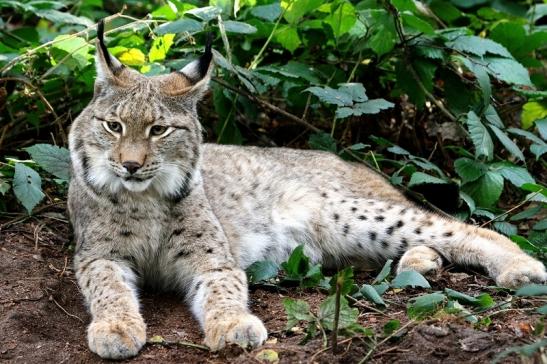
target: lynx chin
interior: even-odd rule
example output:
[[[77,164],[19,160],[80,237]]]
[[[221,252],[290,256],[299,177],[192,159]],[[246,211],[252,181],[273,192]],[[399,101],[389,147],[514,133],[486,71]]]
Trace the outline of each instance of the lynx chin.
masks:
[[[316,151],[203,144],[196,104],[207,90],[211,69],[212,52],[209,41],[203,55],[177,72],[160,76],[146,77],[124,66],[108,52],[103,40],[104,24],[99,24],[96,58],[97,70],[94,98],[72,124],[69,137],[73,176],[69,187],[69,210],[76,238],[75,268],[79,285],[92,317],[87,333],[89,348],[102,357],[118,359],[135,356],[146,342],[146,325],[140,313],[137,287],[144,285],[183,293],[203,331],[205,344],[217,351],[232,342],[246,347],[262,345],[268,334],[261,320],[249,311],[245,268],[257,260],[284,261],[297,245],[304,244],[304,252],[314,261],[333,268],[351,264],[357,267],[379,266],[388,258],[399,258],[398,271],[413,269],[423,274],[440,268],[443,261],[483,268],[500,286],[515,287],[531,282],[544,282],[547,276],[543,264],[524,253],[511,241],[495,232],[441,217],[414,205],[383,179],[363,166],[346,162],[331,154]]]

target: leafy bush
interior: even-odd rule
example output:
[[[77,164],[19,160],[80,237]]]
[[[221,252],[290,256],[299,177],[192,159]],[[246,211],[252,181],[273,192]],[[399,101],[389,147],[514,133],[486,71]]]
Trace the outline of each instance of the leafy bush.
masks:
[[[547,12],[547,4],[530,5],[525,1],[407,0],[322,1],[314,0],[212,0],[208,3],[171,0],[162,5],[132,1],[121,3],[97,0],[84,2],[34,1],[5,1],[1,3],[0,70],[0,109],[3,126],[0,141],[5,160],[0,167],[0,190],[5,210],[14,195],[30,213],[43,198],[42,183],[51,184],[62,197],[68,177],[69,158],[66,151],[43,143],[65,146],[69,122],[86,104],[93,94],[95,22],[106,17],[108,50],[126,64],[150,76],[178,70],[199,54],[207,32],[214,34],[216,69],[212,90],[213,112],[201,113],[210,139],[220,143],[294,145],[328,150],[348,159],[364,161],[389,174],[392,183],[421,192],[458,186],[457,201],[451,212],[462,219],[471,218],[492,223],[492,227],[514,238],[524,249],[544,254],[547,223],[541,218],[547,197],[544,181],[547,128],[546,79],[542,71],[547,32],[542,20]]]

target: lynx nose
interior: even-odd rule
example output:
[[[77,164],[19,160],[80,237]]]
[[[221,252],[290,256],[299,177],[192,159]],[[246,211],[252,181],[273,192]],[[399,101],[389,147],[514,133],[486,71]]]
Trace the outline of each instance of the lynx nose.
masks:
[[[138,169],[142,167],[142,166],[139,162],[133,161],[126,161],[122,163],[122,165],[130,174],[134,174]]]

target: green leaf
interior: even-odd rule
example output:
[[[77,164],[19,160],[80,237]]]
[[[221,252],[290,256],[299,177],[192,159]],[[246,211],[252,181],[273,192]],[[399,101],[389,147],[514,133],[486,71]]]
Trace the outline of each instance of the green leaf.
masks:
[[[22,163],[15,163],[15,171],[13,179],[13,187],[14,193],[17,198],[27,210],[28,214],[30,214],[35,206],[43,199],[44,195],[41,188],[41,179],[37,172]]]
[[[515,143],[501,130],[497,127],[493,125],[489,125],[490,128],[494,133],[498,139],[509,152],[514,156],[520,160],[524,162],[525,160],[524,156],[523,154]]]
[[[243,22],[227,20],[225,22],[224,20],[224,25],[226,32],[232,33],[245,34],[252,34],[257,32],[257,28],[249,24]]]
[[[277,19],[281,14],[282,10],[279,1],[268,5],[255,6],[251,8],[251,14],[258,18],[260,18],[271,22]]]
[[[298,324],[299,321],[306,321],[306,322],[314,320],[313,316],[310,313],[310,308],[307,302],[301,300],[297,300],[290,298],[284,298],[283,301],[283,305],[285,309],[287,316],[287,323],[285,329],[289,330]]]
[[[145,63],[145,58],[146,58],[144,54],[140,49],[136,48],[132,48],[118,56],[119,61],[126,65],[133,66],[137,66],[144,65]]]
[[[329,330],[333,330],[334,326],[335,310],[335,301],[336,297],[332,295],[322,302],[319,308],[318,318],[320,319],[321,323],[325,328]],[[348,303],[345,297],[343,295],[340,299],[340,312],[338,324],[338,329],[343,329],[348,327],[357,322],[357,318],[359,314],[358,308],[351,308]]]
[[[483,38],[476,36],[469,36],[460,36],[451,41],[446,43],[447,46],[461,52],[467,53],[474,54],[481,57],[488,53],[491,54],[499,55],[503,57],[512,58],[512,56],[507,49],[500,44],[492,40]]]
[[[268,260],[260,261],[255,262],[249,266],[246,270],[247,275],[250,283],[256,283],[262,281],[266,281],[277,276],[279,268],[278,264]]]
[[[353,102],[352,96],[348,93],[333,89],[327,86],[321,87],[313,86],[315,87],[310,87],[304,90],[309,92],[313,94],[318,97],[321,101],[329,104],[333,104],[339,106],[352,106]]]
[[[538,308],[537,308],[536,312],[537,312],[543,315],[547,315],[547,305],[544,305],[542,306]]]
[[[219,0],[219,6],[209,6],[198,8],[191,9],[187,11],[186,10],[186,14],[189,14],[194,16],[206,22],[207,22],[213,19],[217,18],[217,16],[221,14],[223,10]]]
[[[502,129],[505,128],[505,127],[502,121],[494,107],[490,104],[491,105],[488,105],[484,113],[484,116],[489,123],[497,127]]]
[[[70,176],[70,153],[67,149],[48,144],[36,144],[30,147],[24,148],[31,156],[34,161],[42,168],[62,180],[69,180]]]
[[[275,41],[280,44],[286,49],[290,51],[291,53],[299,47],[302,42],[301,41],[297,31],[296,27],[287,25],[280,25],[275,33],[274,38]]]
[[[439,292],[429,294],[425,295],[412,299],[407,306],[407,313],[410,318],[422,318],[429,315],[434,313],[444,304],[446,300],[446,296]]]
[[[421,172],[417,172],[413,173],[407,187],[411,187],[416,185],[425,184],[447,184],[447,181],[441,179]]]
[[[431,288],[431,287],[427,280],[421,274],[414,270],[401,271],[392,281],[391,285],[396,288],[414,287]]]
[[[547,140],[547,118],[543,118],[545,119],[537,120],[536,119],[535,124],[538,130],[541,137],[545,140]]]
[[[58,24],[73,24],[82,25],[88,27],[93,26],[93,22],[89,19],[85,17],[79,17],[71,14],[67,12],[63,12],[53,9],[41,9],[33,12],[39,17],[44,18]]]
[[[375,279],[373,280],[372,284],[374,284],[379,283],[384,281],[390,273],[391,271],[393,261],[392,259],[388,259],[384,265],[382,269]]]
[[[547,228],[547,218],[544,218],[535,224],[532,228],[534,230],[539,230],[537,231],[546,230]]]
[[[545,144],[541,139],[532,133],[521,129],[515,128],[508,128],[507,131],[513,134],[518,135],[524,137],[529,140],[540,145]]]
[[[383,300],[380,295],[374,287],[370,285],[366,284],[365,284],[361,287],[360,292],[365,298],[374,303],[378,305],[381,305],[386,306],[385,302]]]
[[[517,290],[515,294],[517,296],[543,296],[547,295],[547,285],[543,284],[530,284],[525,286],[524,286]]]
[[[394,107],[394,104],[383,99],[371,99],[373,100],[368,100],[364,102],[354,105],[353,110],[354,115],[359,116],[363,114],[376,114],[383,110],[388,109]]]
[[[479,178],[485,174],[487,170],[487,166],[481,162],[477,161],[467,158],[458,158],[454,163],[455,170],[457,174],[461,177],[463,184],[477,180]]]
[[[512,236],[517,234],[518,232],[518,227],[508,222],[502,221],[497,221],[493,223],[494,230],[498,231],[500,233],[507,236]]]
[[[161,25],[154,30],[157,35],[171,34],[175,34],[184,32],[193,33],[199,32],[203,30],[203,23],[200,22],[193,19],[184,18],[173,22],[165,23]]]
[[[73,37],[69,35],[60,35],[55,37],[54,42],[52,45],[52,49],[60,50],[63,52],[56,52],[58,53],[62,53],[57,56],[53,53],[56,60],[60,61],[69,55],[71,62],[67,63],[67,60],[63,61],[69,66],[73,66],[71,69],[77,68],[82,69],[91,63],[93,56],[89,54],[92,47],[84,38],[78,37]]]
[[[368,45],[379,57],[391,51],[395,47],[397,36],[393,19],[385,10],[371,10],[370,14],[372,18],[372,26],[373,32],[368,42]]]
[[[335,153],[336,153],[337,147],[336,140],[329,134],[324,132],[315,133],[310,135],[308,142],[310,147],[313,149],[329,151]]]
[[[401,325],[399,320],[391,320],[387,322],[383,327],[384,334],[387,336],[392,334],[394,332],[399,329]]]
[[[345,295],[349,294],[354,284],[353,275],[353,267],[346,267],[346,268],[338,272],[331,278],[330,283],[330,289],[329,294],[336,294],[336,289],[337,283],[340,284],[340,294]]]
[[[408,68],[408,64],[402,60],[396,64],[396,76],[397,84],[409,97],[412,102],[420,109],[422,108],[425,102],[425,92],[418,86],[413,74]],[[412,65],[418,77],[425,88],[428,92],[432,92],[433,88],[433,79],[438,66],[435,63],[428,60],[419,59],[413,61]]]
[[[498,162],[490,165],[489,168],[491,170],[499,173],[506,179],[510,182],[517,187],[521,187],[523,184],[530,183],[535,183],[534,179],[529,173],[526,168],[516,166],[509,162]]]
[[[494,147],[493,142],[490,135],[488,131],[474,111],[470,111],[467,115],[467,124],[470,136],[473,143],[475,147],[475,152],[476,156],[486,156],[487,160],[491,160],[493,157],[493,151]]]
[[[433,27],[427,22],[412,14],[408,13],[401,13],[401,17],[405,25],[427,35],[434,35],[435,31]]]
[[[284,17],[287,22],[293,24],[298,22],[304,15],[317,9],[323,4],[323,0],[293,0],[295,1],[287,0],[281,0],[281,7],[285,9]]]
[[[523,129],[528,129],[533,126],[534,121],[547,117],[547,102],[543,101],[530,101],[523,105],[523,109],[521,117],[522,125]]]
[[[354,102],[364,102],[368,100],[368,98],[366,94],[366,90],[363,85],[362,83],[341,83],[339,88],[338,91],[343,92],[349,94]]]
[[[542,211],[542,207],[540,206],[536,206],[529,208],[518,213],[512,216],[511,215],[510,221],[518,221],[532,218],[538,214]]]
[[[304,246],[299,244],[293,251],[287,261],[282,263],[281,266],[286,274],[285,281],[297,281],[302,287],[312,287],[317,285],[324,277],[321,271],[321,267],[319,264],[311,266],[310,259],[303,253]]]
[[[330,26],[336,39],[343,35],[347,33],[354,25],[357,20],[355,10],[352,4],[347,1],[343,1],[334,12],[330,13],[323,21]]]
[[[152,45],[149,51],[148,57],[150,62],[160,61],[165,59],[167,53],[172,46],[175,34],[166,34],[161,36],[154,38]]]
[[[533,86],[527,69],[518,62],[512,59],[502,58],[486,57],[484,61],[488,65],[487,69],[490,74],[496,78],[509,84]]]
[[[504,182],[503,176],[500,173],[492,171],[487,171],[484,175],[475,181],[466,184],[462,186],[463,191],[472,197],[479,207],[490,207],[497,202],[503,190]]]

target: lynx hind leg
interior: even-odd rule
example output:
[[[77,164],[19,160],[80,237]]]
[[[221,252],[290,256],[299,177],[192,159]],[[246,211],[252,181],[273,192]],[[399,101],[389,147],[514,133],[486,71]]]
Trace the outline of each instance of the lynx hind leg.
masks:
[[[401,258],[397,267],[397,273],[409,270],[414,270],[424,275],[438,270],[441,268],[443,263],[441,255],[433,249],[426,246],[416,246],[406,251]]]

